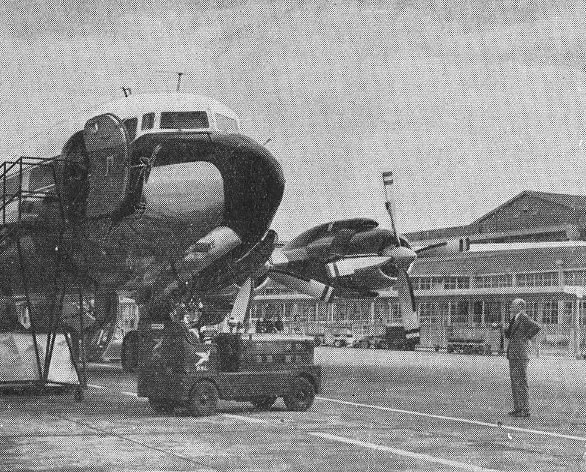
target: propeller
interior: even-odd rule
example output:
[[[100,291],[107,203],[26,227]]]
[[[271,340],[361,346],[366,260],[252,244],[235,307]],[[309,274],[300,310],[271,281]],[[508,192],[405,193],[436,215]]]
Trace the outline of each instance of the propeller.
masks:
[[[417,314],[416,303],[412,284],[407,271],[399,268],[397,282],[397,289],[400,308],[406,337],[408,344],[413,345],[420,343],[420,329]]]
[[[413,287],[408,272],[418,253],[431,247],[423,248],[418,252],[412,250],[407,241],[401,238],[397,230],[393,213],[393,194],[392,189],[394,180],[392,171],[387,171],[382,173],[383,184],[385,195],[385,206],[390,218],[392,227],[397,245],[384,250],[383,254],[390,256],[394,262],[398,272],[396,287],[397,289],[400,308],[408,345],[413,346],[419,343],[420,339],[420,330]]]
[[[336,294],[334,287],[322,283],[314,279],[304,278],[296,274],[290,273],[284,270],[276,269],[271,269],[269,275],[271,279],[281,284],[291,288],[297,291],[311,296],[321,301],[328,303],[333,299]]]

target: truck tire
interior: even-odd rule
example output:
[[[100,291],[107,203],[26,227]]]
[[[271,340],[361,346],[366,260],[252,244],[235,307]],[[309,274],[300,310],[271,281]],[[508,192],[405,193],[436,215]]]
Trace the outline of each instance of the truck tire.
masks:
[[[168,400],[162,399],[153,398],[149,397],[148,399],[150,407],[157,413],[168,413],[172,412],[174,408],[174,404]]]
[[[315,391],[314,387],[310,381],[303,377],[297,377],[292,381],[291,392],[283,397],[284,402],[288,410],[293,411],[305,411],[312,406],[315,396]]]
[[[255,397],[250,400],[254,407],[258,410],[269,410],[275,402],[278,397],[266,395],[262,396]]]
[[[196,416],[208,416],[214,414],[216,410],[219,396],[216,386],[211,381],[203,380],[194,385],[190,393],[189,399],[186,406],[191,415]]]
[[[139,336],[137,331],[131,331],[125,335],[122,343],[121,356],[121,362],[123,371],[128,372],[135,372],[138,368],[138,352]]]

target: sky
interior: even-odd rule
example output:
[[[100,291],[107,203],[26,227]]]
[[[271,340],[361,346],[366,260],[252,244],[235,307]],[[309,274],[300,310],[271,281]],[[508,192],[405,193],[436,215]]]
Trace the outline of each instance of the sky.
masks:
[[[173,91],[177,82],[173,71],[184,71],[181,90],[212,96],[236,111],[242,119],[243,132],[266,146],[282,164],[287,183],[284,198],[273,224],[282,239],[288,239],[313,225],[338,219],[362,216],[375,218],[383,226],[391,225],[385,211],[381,171],[392,170],[395,175],[395,216],[400,232],[467,224],[526,189],[586,195],[586,5],[582,1],[518,0],[322,0],[219,0],[105,1],[89,3],[78,1],[5,0],[0,3],[0,159],[19,154],[54,133],[60,122],[83,110],[122,96],[121,85],[131,86],[134,92]]]

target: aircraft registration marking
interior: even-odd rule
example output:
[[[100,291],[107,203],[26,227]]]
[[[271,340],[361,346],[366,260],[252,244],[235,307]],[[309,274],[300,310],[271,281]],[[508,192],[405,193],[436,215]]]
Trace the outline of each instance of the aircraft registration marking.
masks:
[[[368,448],[380,451],[387,452],[421,461],[431,462],[474,472],[499,472],[494,469],[489,469],[469,464],[441,458],[425,454],[418,453],[363,441],[348,438],[327,433],[315,432],[309,432],[308,434],[312,436],[334,441]]]
[[[520,432],[572,440],[586,442],[586,437],[569,435],[548,431],[517,427],[503,424],[501,423],[497,424],[463,418],[445,416],[443,415],[437,415],[413,411],[360,403],[346,401],[324,397],[316,396],[316,399],[329,402],[354,406],[375,409],[381,411],[385,411],[444,420],[488,427],[498,429],[503,429]]]

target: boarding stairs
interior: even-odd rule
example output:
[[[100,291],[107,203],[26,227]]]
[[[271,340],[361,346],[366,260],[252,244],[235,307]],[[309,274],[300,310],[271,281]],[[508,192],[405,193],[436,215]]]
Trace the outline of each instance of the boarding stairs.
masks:
[[[64,206],[58,185],[59,167],[63,168],[63,160],[59,158],[46,158],[22,156],[13,161],[6,161],[0,164],[0,183],[2,190],[2,200],[0,204],[0,250],[15,242],[18,254],[19,267],[30,323],[29,331],[33,342],[38,378],[27,383],[43,389],[49,384],[54,385],[55,381],[49,381],[49,371],[60,324],[60,320],[66,288],[63,270],[63,237],[67,226]],[[50,330],[46,333],[39,333],[35,325],[35,315],[32,309],[33,305],[30,300],[27,271],[21,240],[25,234],[27,225],[38,216],[30,211],[34,202],[47,199],[58,202],[61,222],[58,242],[55,253],[55,273],[53,283],[50,317]],[[78,380],[75,398],[80,401],[83,397],[81,388],[86,388],[86,378],[84,336],[81,336],[80,363],[73,354],[74,350],[70,333],[62,333],[67,344]],[[33,185],[32,178],[36,169],[41,178]],[[45,350],[41,350],[40,339],[46,335]],[[80,309],[80,323],[83,316]]]

